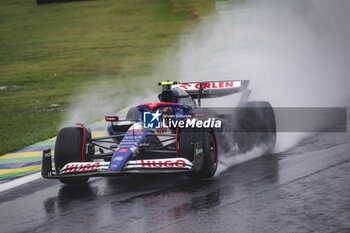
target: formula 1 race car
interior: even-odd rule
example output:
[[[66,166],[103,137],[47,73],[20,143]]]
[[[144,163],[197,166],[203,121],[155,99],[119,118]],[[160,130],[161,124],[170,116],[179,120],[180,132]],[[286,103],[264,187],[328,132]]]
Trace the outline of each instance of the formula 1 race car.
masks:
[[[52,168],[51,149],[43,151],[42,174],[43,178],[57,178],[64,184],[79,184],[86,183],[90,177],[99,176],[113,176],[125,174],[164,173],[186,173],[188,177],[196,179],[206,179],[214,176],[219,162],[218,151],[229,151],[236,148],[243,153],[252,149],[256,146],[263,146],[268,150],[273,148],[276,138],[276,129],[274,111],[269,102],[251,102],[247,101],[251,91],[247,88],[250,80],[232,80],[228,81],[180,82],[173,81],[161,82],[162,90],[158,97],[161,102],[143,104],[130,108],[124,120],[120,120],[118,116],[106,116],[105,120],[109,122],[107,129],[109,136],[96,138],[92,138],[90,129],[80,123],[75,127],[69,127],[61,129],[56,140],[54,158],[54,169]],[[231,95],[235,93],[242,93],[237,108],[219,109],[201,107],[201,100],[207,98],[213,98]]]

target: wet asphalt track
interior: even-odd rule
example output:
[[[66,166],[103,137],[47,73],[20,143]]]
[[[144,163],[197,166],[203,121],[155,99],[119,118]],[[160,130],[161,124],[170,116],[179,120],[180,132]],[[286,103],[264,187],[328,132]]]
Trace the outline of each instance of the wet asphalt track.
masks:
[[[191,182],[184,176],[146,176],[107,178],[93,178],[87,186],[73,187],[64,186],[57,181],[40,179],[31,183],[0,193],[0,232],[152,232],[350,232],[350,146],[349,133],[325,133],[312,136],[304,140],[296,147],[284,153],[268,155],[231,167],[211,181]]]

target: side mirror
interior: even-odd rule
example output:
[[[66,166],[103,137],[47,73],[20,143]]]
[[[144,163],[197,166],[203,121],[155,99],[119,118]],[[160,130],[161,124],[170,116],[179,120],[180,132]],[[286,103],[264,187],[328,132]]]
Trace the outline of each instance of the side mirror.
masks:
[[[119,117],[117,116],[105,116],[105,120],[108,122],[119,121]]]

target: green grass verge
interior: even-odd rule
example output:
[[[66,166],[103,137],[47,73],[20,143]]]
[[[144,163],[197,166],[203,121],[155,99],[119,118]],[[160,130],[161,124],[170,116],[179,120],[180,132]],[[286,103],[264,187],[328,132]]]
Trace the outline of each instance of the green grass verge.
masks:
[[[25,171],[23,172],[11,173],[3,175],[0,175],[0,179],[2,180],[3,179],[7,179],[16,177],[23,176],[38,172],[39,171],[41,170],[39,169],[35,170]]]
[[[55,135],[67,111],[67,106],[78,99],[79,94],[99,83],[110,83],[114,85],[122,85],[125,92],[131,95],[142,89],[142,85],[130,85],[139,82],[146,84],[145,77],[149,76],[161,61],[166,51],[176,44],[181,33],[188,32],[199,22],[198,17],[209,15],[214,8],[213,0],[130,0],[126,1],[114,0],[105,0],[83,1],[36,5],[35,0],[1,0],[0,5],[0,154],[14,151],[28,145]],[[150,83],[146,85],[156,85]]]
[[[0,164],[15,163],[33,162],[34,162],[43,160],[42,159],[42,156],[36,156],[32,157],[28,157],[16,158],[12,158],[2,159],[0,160]]]

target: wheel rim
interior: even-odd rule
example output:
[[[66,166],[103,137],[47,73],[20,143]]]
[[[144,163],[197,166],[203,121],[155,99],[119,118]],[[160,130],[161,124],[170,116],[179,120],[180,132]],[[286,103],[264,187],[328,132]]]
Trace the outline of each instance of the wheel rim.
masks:
[[[217,147],[215,139],[212,133],[210,133],[209,136],[209,144],[208,142],[209,146],[209,159],[210,163],[214,169],[215,167],[216,169],[217,163]]]

